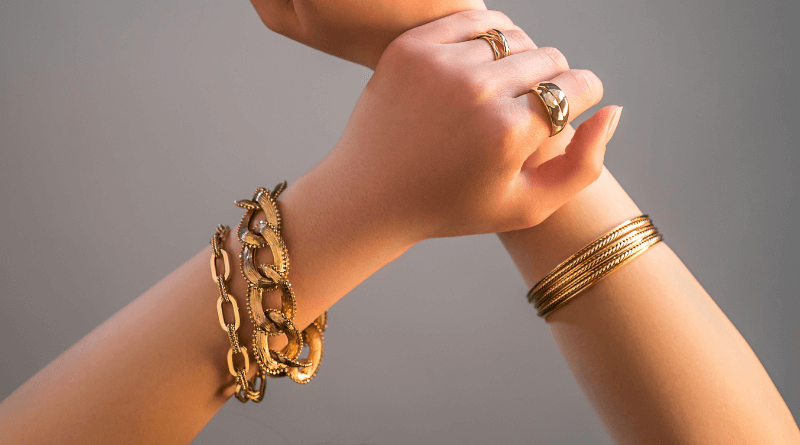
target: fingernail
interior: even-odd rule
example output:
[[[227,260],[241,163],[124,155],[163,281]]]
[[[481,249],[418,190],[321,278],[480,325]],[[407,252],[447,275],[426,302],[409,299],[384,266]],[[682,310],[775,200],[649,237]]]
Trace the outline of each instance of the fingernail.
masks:
[[[616,129],[620,119],[623,107],[618,107],[613,116],[611,120],[607,129],[607,143],[611,139]]]

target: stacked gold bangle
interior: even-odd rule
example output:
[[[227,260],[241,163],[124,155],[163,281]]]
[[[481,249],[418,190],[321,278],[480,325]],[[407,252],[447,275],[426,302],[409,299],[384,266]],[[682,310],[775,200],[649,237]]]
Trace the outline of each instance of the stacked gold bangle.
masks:
[[[582,292],[662,240],[662,236],[646,214],[623,223],[584,247],[559,265],[528,292],[528,301],[534,304],[539,316],[546,318],[558,309],[562,307]]]
[[[246,347],[240,345],[237,332],[240,326],[239,306],[227,287],[231,268],[228,253],[222,246],[230,229],[226,226],[219,225],[211,241],[212,246],[211,267],[212,276],[219,289],[220,296],[217,302],[217,313],[221,325],[228,335],[231,345],[227,357],[229,372],[235,378],[236,386],[235,397],[243,403],[249,400],[262,401],[267,377],[281,377],[288,376],[297,383],[309,383],[316,374],[323,356],[323,334],[327,325],[327,311],[301,332],[295,327],[293,322],[296,312],[296,299],[288,278],[289,264],[288,252],[281,236],[281,218],[277,206],[277,198],[287,185],[284,181],[272,191],[264,188],[257,189],[252,200],[237,200],[236,204],[246,210],[237,230],[237,235],[242,244],[242,251],[240,255],[240,269],[248,283],[247,308],[254,326],[252,346],[260,368],[251,383],[247,381],[250,364]],[[281,309],[263,308],[263,293],[277,290],[281,295]],[[284,334],[289,343],[279,351],[269,349],[268,337]],[[273,264],[256,264],[257,250],[268,247],[273,257]],[[224,304],[231,304],[234,318],[233,323],[226,323],[223,308]],[[304,359],[299,358],[304,346],[308,346],[308,357]],[[224,265],[224,273],[218,273],[217,262],[220,258]],[[234,356],[242,355],[241,366],[234,365]],[[259,214],[264,216],[254,223]]]

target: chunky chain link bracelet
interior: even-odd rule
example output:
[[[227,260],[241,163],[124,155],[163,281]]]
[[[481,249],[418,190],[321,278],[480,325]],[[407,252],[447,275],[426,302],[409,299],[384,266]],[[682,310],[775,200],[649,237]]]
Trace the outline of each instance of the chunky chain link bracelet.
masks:
[[[297,383],[309,383],[316,374],[323,356],[323,336],[327,323],[327,311],[301,332],[293,323],[297,310],[295,296],[288,278],[289,268],[288,252],[281,234],[281,219],[277,204],[277,198],[287,185],[284,181],[272,190],[258,187],[251,200],[240,200],[235,203],[245,211],[236,233],[243,246],[240,256],[241,271],[248,284],[248,311],[254,325],[253,342],[254,353],[261,368],[269,377],[281,377],[288,376]],[[278,290],[281,296],[281,308],[263,308],[263,293]],[[269,349],[268,337],[286,335],[288,344],[279,351]],[[257,250],[269,248],[273,259],[273,264],[256,264]],[[308,346],[308,357],[304,359],[299,358],[304,346]],[[264,216],[257,220],[258,215]]]

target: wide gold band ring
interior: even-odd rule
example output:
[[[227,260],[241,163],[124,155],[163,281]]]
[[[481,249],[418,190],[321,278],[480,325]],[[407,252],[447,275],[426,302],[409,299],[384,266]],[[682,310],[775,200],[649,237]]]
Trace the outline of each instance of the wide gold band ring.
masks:
[[[496,29],[492,29],[479,34],[471,40],[482,39],[489,43],[493,51],[496,61],[509,55],[510,51],[507,39],[502,32]]]
[[[569,104],[566,95],[557,85],[547,82],[542,82],[533,87],[530,91],[540,98],[545,107],[551,123],[551,137],[557,135],[567,126],[569,117]]]

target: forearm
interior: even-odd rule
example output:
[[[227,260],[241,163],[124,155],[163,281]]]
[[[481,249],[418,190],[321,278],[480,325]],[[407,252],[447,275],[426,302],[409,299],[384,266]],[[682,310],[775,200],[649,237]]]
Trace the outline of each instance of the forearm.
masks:
[[[294,325],[301,329],[369,275],[421,239],[511,230],[543,218],[591,180],[586,173],[599,171],[614,107],[605,107],[581,124],[579,142],[573,145],[575,157],[560,156],[540,176],[520,167],[551,130],[534,114],[543,112],[538,104],[517,100],[516,87],[533,66],[562,79],[575,103],[571,110],[576,116],[599,100],[599,81],[592,75],[571,71],[552,52],[535,50],[530,39],[499,12],[474,11],[446,17],[406,32],[390,44],[357,103],[338,144],[321,163],[289,187],[278,200],[291,267],[288,275],[298,299]],[[15,392],[0,407],[1,433],[23,443],[54,443],[69,430],[73,442],[186,442],[193,438],[231,394],[218,389],[232,380],[227,374],[228,336],[220,331],[216,313],[217,287],[210,276],[208,248],[93,332]],[[469,40],[484,30],[503,28],[514,34],[521,44],[512,55],[530,65],[489,65],[485,43]],[[235,272],[231,286],[242,316],[247,309],[243,279]],[[240,336],[246,348],[252,329],[245,314]],[[234,261],[240,248],[232,241],[227,248]],[[475,89],[490,77],[494,84]],[[283,331],[292,331],[286,322],[279,322]],[[274,293],[266,300],[275,308]]]
[[[218,292],[210,278],[208,259],[211,254],[209,246],[91,332],[31,378],[0,404],[0,435],[10,443],[43,444],[63,442],[67,433],[71,443],[188,443],[222,406],[233,391],[225,360],[225,353],[229,347],[227,336],[219,327],[215,307]]]
[[[800,443],[800,433],[787,407],[760,362],[741,335],[668,246],[660,243],[586,291],[548,318],[548,325],[576,379],[613,438],[621,443]],[[528,286],[532,286],[564,259],[610,229],[642,213],[607,170],[601,178],[540,225],[530,229],[500,234],[500,238],[513,258]]]
[[[220,329],[215,307],[219,292],[209,270],[210,246],[202,251],[85,337],[39,372],[0,404],[0,436],[10,443],[42,444],[63,443],[68,433],[70,443],[189,443],[233,394],[233,379],[227,370],[226,353],[230,347],[227,335]],[[403,251],[371,228],[367,216],[352,207],[359,203],[342,199],[343,189],[319,174],[308,174],[287,189],[279,200],[284,222],[284,235],[291,260],[290,279],[296,292],[298,308],[296,323],[302,329],[367,276]],[[242,320],[239,338],[250,354],[251,378],[255,373],[255,359],[251,346],[252,324],[247,317],[245,280],[236,266],[240,245],[233,235],[224,243],[231,260],[231,292],[238,301]],[[250,191],[244,191],[234,198],[247,198]],[[268,392],[263,403],[273,403]],[[209,226],[209,239],[215,229]],[[292,384],[287,378],[279,384]]]

